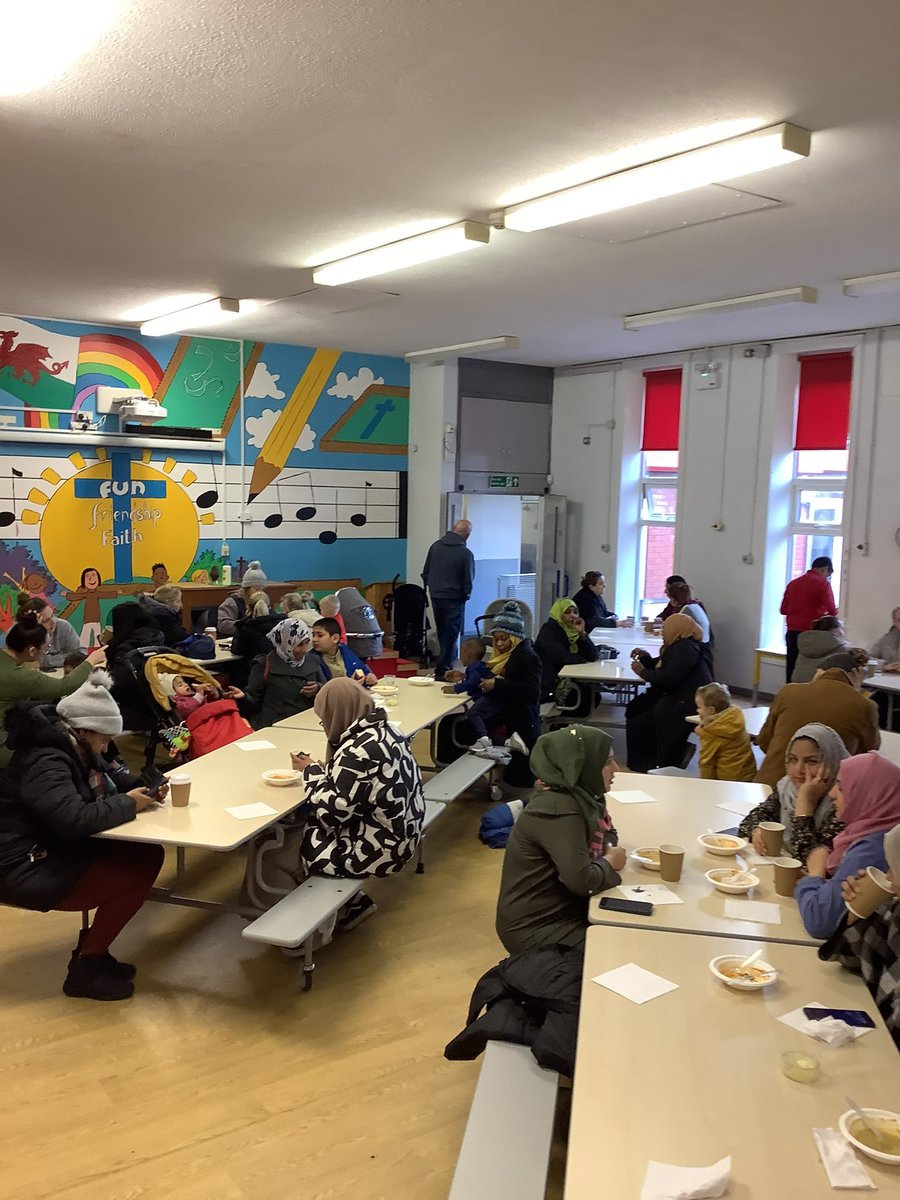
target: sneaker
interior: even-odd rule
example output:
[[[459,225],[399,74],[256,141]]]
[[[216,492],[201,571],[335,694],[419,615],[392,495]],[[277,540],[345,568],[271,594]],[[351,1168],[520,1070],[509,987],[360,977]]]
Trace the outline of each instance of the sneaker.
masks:
[[[493,744],[488,736],[482,736],[476,740],[470,748],[470,752],[476,754],[480,754],[493,748]]]
[[[515,731],[506,741],[505,746],[511,751],[519,753],[528,756],[530,752],[521,736]]]
[[[116,978],[131,980],[136,976],[137,970],[135,965],[119,961],[107,951],[104,955],[91,956],[103,960],[108,974]],[[69,971],[80,954],[81,945],[84,939],[85,931],[79,933],[78,944],[71,954],[69,965]]]
[[[341,909],[336,924],[336,929],[343,932],[353,929],[377,911],[377,906],[373,900],[362,891]]]
[[[121,978],[109,973],[104,955],[79,955],[70,966],[63,988],[64,994],[70,997],[87,998],[100,1001],[116,1001],[130,998],[135,990],[132,980]]]

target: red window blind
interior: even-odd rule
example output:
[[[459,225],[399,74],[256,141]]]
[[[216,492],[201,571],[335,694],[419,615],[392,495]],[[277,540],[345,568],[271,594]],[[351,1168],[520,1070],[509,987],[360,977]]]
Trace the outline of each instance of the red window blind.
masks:
[[[641,447],[642,451],[676,451],[679,447],[679,433],[682,368],[644,372],[645,389],[644,396],[643,431]]]
[[[799,450],[844,450],[847,446],[849,429],[851,385],[853,360],[851,351],[799,356],[800,376],[794,449]]]

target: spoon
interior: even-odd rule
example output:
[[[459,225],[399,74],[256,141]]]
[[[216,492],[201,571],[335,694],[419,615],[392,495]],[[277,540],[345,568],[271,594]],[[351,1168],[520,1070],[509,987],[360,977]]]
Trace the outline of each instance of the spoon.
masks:
[[[845,1094],[845,1100],[867,1129],[869,1129],[875,1136],[880,1146],[884,1146],[885,1142],[884,1136],[881,1130],[874,1126],[854,1101],[849,1096]]]
[[[759,949],[738,965],[738,970],[742,970],[750,966],[760,958],[763,952],[762,949]]]

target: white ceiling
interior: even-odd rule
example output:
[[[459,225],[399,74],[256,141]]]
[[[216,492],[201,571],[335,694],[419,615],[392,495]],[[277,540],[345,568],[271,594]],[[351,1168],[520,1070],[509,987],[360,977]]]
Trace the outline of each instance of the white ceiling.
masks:
[[[655,0],[365,0],[255,0],[121,0],[120,22],[54,84],[28,95],[0,98],[0,311],[119,323],[140,306],[188,292],[281,300],[221,329],[255,338],[391,353],[506,334],[519,335],[521,347],[504,358],[555,365],[900,321],[900,295],[851,300],[840,295],[840,278],[900,269],[897,51],[900,44],[900,7],[895,0],[757,0],[753,3]],[[482,216],[539,178],[656,139],[735,120],[761,126],[787,120],[815,131],[810,159],[679,199],[538,233],[497,232],[489,248],[345,288],[311,290],[309,264],[333,247],[406,225]],[[632,333],[621,331],[622,314],[798,285],[818,286],[821,302],[692,320]],[[40,37],[22,53],[40,54]]]

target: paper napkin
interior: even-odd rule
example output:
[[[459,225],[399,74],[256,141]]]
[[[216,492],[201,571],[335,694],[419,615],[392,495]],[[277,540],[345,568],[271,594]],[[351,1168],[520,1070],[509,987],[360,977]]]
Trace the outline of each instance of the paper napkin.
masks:
[[[238,806],[228,807],[225,811],[230,815],[239,820],[245,820],[275,815],[278,812],[267,804],[260,802]]]
[[[729,1185],[732,1157],[728,1156],[707,1167],[681,1167],[653,1161],[648,1164],[639,1200],[699,1200],[722,1197]]]
[[[676,990],[678,985],[642,968],[632,962],[592,978],[594,982],[637,1004],[641,1004],[658,997],[672,990]]]
[[[855,1155],[853,1149],[840,1132],[831,1128],[825,1129],[813,1128],[813,1134],[822,1163],[832,1188],[843,1189],[877,1190],[866,1170]]]
[[[733,898],[725,900],[724,909],[724,915],[729,918],[777,925],[781,925],[781,910],[777,904]]]

